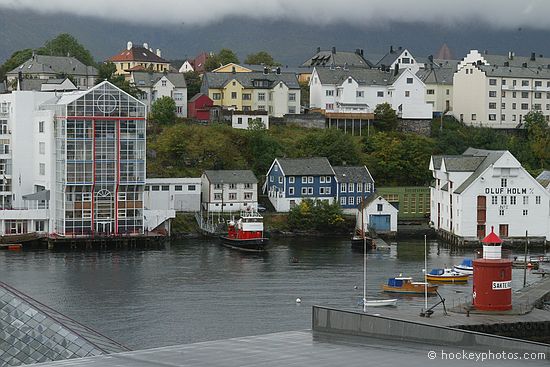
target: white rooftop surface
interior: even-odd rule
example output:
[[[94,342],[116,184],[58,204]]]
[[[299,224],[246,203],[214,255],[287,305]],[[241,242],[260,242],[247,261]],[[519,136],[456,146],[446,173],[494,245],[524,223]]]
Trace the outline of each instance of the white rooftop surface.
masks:
[[[340,366],[344,367],[357,366],[375,366],[379,367],[390,366],[424,367],[429,366],[512,366],[524,365],[531,366],[548,366],[548,360],[515,360],[502,358],[490,360],[463,360],[462,349],[445,346],[435,346],[361,337],[352,337],[314,333],[307,331],[292,331],[278,333],[213,341],[113,354],[88,358],[76,359],[38,364],[39,367],[52,366],[120,367],[163,366],[222,366],[226,367],[241,366],[313,366],[317,367]],[[466,349],[466,353],[488,353],[488,350]],[[453,359],[441,359],[442,352],[453,353]],[[430,351],[436,352],[434,360],[427,357]],[[493,356],[502,351],[492,350]]]

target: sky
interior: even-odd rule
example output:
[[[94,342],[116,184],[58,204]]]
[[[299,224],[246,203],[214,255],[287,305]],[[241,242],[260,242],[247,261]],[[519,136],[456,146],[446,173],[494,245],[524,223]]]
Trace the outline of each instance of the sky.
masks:
[[[293,20],[299,22],[330,25],[344,22],[349,24],[382,27],[391,22],[419,22],[458,27],[463,25],[480,22],[496,29],[518,29],[523,27],[537,29],[550,29],[548,17],[550,13],[550,0],[544,0],[372,0],[199,0],[116,0],[0,0],[0,8],[8,8],[16,10],[30,10],[46,13],[55,13],[64,12],[77,15],[98,17],[110,20],[121,20],[132,23],[147,23],[151,25],[201,25],[222,20],[231,17],[249,17],[254,19],[277,20]]]

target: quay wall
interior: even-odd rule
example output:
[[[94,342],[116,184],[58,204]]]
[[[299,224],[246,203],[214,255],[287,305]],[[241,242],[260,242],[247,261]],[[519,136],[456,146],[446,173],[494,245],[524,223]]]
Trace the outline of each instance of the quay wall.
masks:
[[[319,306],[313,306],[312,319],[312,327],[313,331],[388,339],[421,343],[433,345],[447,345],[478,348],[488,348],[494,350],[508,350],[526,352],[541,352],[546,353],[546,357],[550,359],[550,345],[541,343],[519,340],[501,336],[489,335],[474,331],[465,330],[413,321],[404,320],[372,314],[365,314],[361,312],[348,311]]]

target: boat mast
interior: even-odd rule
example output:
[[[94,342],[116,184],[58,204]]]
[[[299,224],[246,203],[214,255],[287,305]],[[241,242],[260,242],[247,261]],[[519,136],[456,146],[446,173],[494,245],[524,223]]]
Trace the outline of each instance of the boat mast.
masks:
[[[425,306],[424,310],[426,311],[428,309],[427,298],[428,283],[427,282],[427,237],[425,234],[424,238],[425,246],[425,257],[424,278],[425,300]]]
[[[360,206],[361,213],[362,229],[363,238],[364,252],[364,258],[363,265],[364,269],[363,274],[363,312],[367,313],[366,312],[367,301],[366,296],[366,288],[367,274],[366,269],[367,271],[366,265],[367,257],[366,240],[364,224],[363,205],[364,200]]]

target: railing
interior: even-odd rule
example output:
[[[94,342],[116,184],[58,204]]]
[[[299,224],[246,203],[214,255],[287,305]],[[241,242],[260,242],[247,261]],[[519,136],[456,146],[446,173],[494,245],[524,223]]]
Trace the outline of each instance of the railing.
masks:
[[[222,233],[224,228],[225,224],[223,220],[220,222],[214,222],[214,218],[212,216],[210,222],[207,217],[206,219],[203,217],[202,212],[196,212],[195,214],[195,218],[200,229],[205,232],[211,234],[213,234]]]

